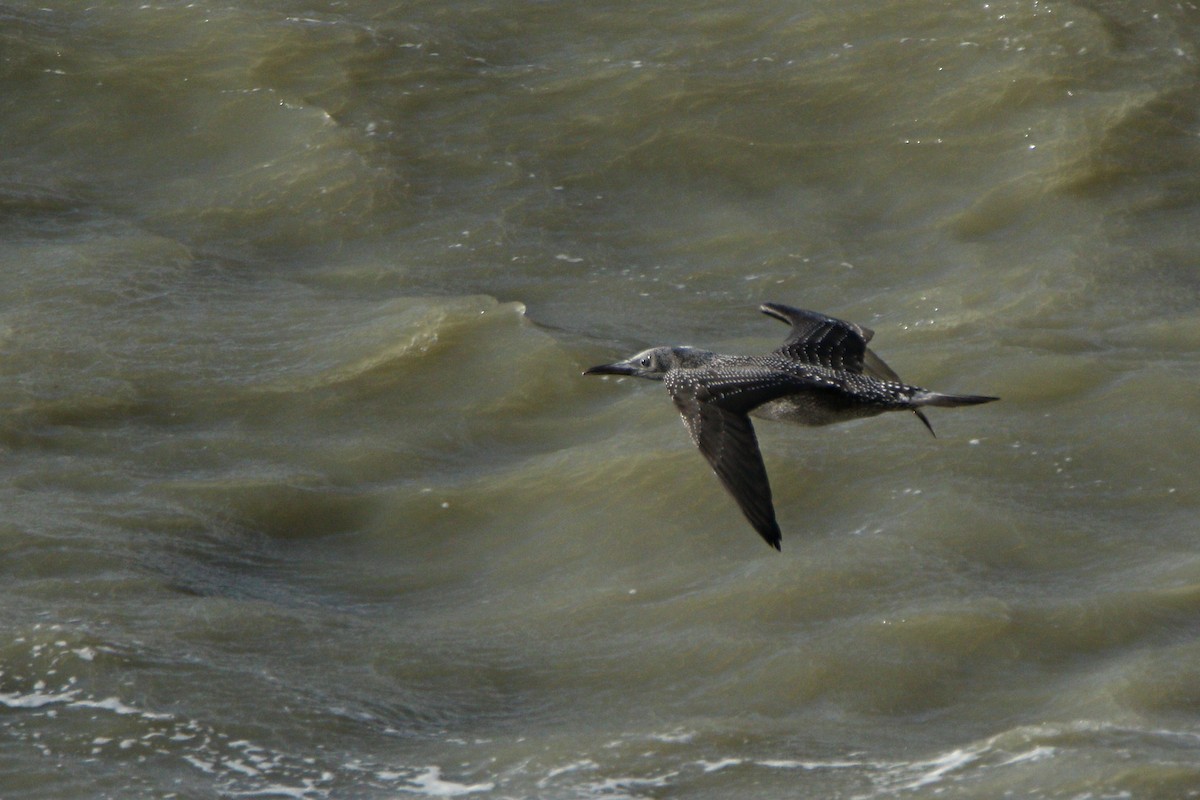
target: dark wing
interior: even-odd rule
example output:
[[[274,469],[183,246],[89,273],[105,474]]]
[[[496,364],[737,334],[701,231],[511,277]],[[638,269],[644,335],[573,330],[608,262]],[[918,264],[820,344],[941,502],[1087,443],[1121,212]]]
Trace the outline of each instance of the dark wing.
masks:
[[[709,370],[680,370],[667,373],[665,382],[694,442],[755,529],[773,548],[781,549],[781,532],[775,517],[769,481],[753,427],[746,412],[758,405],[795,390],[796,380],[766,372],[754,377],[724,378]]]
[[[903,383],[899,375],[892,370],[880,357],[869,348],[865,348],[863,364],[863,373],[878,380],[899,383]]]
[[[811,311],[799,309],[780,304],[768,303],[759,306],[762,312],[791,325],[792,329],[783,345],[775,351],[786,358],[803,363],[856,373],[863,373],[866,345],[874,335],[870,329]]]
[[[792,329],[784,344],[775,352],[800,362],[865,374],[880,381],[903,383],[900,377],[876,354],[866,346],[875,333],[867,328],[814,312],[795,308],[780,304],[768,303],[759,307],[761,311],[791,325]],[[912,409],[931,434],[935,435],[931,423],[920,409]]]

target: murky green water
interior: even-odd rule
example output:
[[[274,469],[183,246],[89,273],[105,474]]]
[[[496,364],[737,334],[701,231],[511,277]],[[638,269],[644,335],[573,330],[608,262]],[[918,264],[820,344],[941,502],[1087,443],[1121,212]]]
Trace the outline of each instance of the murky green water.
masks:
[[[0,3],[0,797],[603,798],[1178,798],[1200,796],[1200,519],[1197,351],[1200,346],[1200,13],[1192,4],[1091,2],[296,3]],[[905,413],[819,430],[758,423],[785,543],[780,555],[761,543],[695,451],[660,385],[581,377],[580,369],[658,343],[757,353],[776,347],[784,329],[754,310],[764,300],[814,308],[875,328],[874,348],[909,381],[943,391],[1002,395],[1000,404],[932,413],[937,440]]]

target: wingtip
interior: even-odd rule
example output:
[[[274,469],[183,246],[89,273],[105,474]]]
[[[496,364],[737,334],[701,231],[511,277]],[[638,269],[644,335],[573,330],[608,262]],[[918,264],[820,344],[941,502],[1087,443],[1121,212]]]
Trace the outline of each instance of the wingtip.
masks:
[[[781,552],[781,543],[782,535],[777,523],[773,523],[769,528],[759,530],[760,534],[767,544],[776,550]]]
[[[789,322],[788,318],[783,312],[779,304],[767,302],[759,305],[760,312],[785,322]]]

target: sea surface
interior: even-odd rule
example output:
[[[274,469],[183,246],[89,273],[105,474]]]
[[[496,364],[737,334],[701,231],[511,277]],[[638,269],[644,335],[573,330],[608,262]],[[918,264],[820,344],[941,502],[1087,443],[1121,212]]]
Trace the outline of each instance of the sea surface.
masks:
[[[0,799],[175,798],[786,799],[1050,798],[1200,798],[1200,9],[1192,1],[679,0],[675,2],[268,0],[0,2]],[[756,310],[766,300],[815,309],[875,329],[872,347],[909,382],[940,391],[1000,395],[998,404],[930,412],[935,439],[908,413],[817,429],[757,423],[785,540],[778,554],[757,537],[692,445],[661,384],[580,375],[583,369],[662,343],[755,354],[777,347],[787,329]]]

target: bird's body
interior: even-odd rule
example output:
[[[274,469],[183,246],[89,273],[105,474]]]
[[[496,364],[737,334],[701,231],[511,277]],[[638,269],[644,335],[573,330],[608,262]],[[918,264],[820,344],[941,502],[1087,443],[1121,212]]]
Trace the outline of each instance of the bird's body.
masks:
[[[764,304],[760,310],[793,326],[783,345],[770,354],[755,356],[723,355],[688,347],[659,347],[644,351],[627,360],[591,368],[584,373],[630,375],[663,381],[694,441],[754,527],[774,548],[780,549],[781,534],[775,518],[768,479],[749,416],[817,427],[902,409],[912,410],[933,433],[921,407],[972,405],[997,399],[987,396],[938,394],[905,383],[866,345],[874,332],[851,323],[780,304]]]

